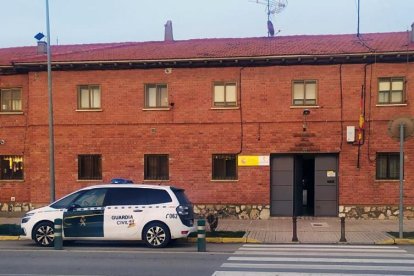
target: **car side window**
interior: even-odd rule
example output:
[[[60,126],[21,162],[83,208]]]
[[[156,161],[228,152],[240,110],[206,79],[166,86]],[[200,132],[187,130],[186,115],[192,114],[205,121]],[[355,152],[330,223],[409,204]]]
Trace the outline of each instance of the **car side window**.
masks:
[[[68,208],[72,201],[78,197],[84,191],[79,191],[62,198],[51,205],[49,206],[56,209],[67,208]]]
[[[141,205],[158,204],[172,202],[171,198],[167,191],[164,190],[140,188],[113,188],[108,191],[106,203],[107,206],[128,205]]]
[[[108,189],[94,189],[87,191],[74,201],[72,204],[79,208],[92,207],[102,207],[105,197],[107,190]]]

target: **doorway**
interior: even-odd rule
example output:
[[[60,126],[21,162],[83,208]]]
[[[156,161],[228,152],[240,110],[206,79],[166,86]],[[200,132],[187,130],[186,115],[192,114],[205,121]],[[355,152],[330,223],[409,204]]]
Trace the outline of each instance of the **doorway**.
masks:
[[[295,168],[295,173],[294,177],[295,181],[294,188],[294,192],[295,202],[297,202],[294,212],[295,216],[314,216],[314,205],[315,197],[314,199],[315,183],[315,157],[312,155],[296,155],[294,164]]]
[[[337,162],[338,158],[336,154],[276,154],[271,156],[271,216],[337,216],[338,211],[337,188]]]

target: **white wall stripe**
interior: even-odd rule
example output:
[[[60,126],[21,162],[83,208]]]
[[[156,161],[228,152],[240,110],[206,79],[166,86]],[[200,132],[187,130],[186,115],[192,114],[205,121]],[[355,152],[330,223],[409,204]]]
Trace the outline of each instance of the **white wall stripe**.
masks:
[[[228,260],[231,261],[247,261],[278,262],[310,262],[333,263],[361,263],[365,264],[369,263],[392,264],[402,264],[400,265],[409,264],[414,264],[414,259],[407,260],[385,259],[364,259],[360,258],[356,259],[356,258],[352,259],[340,258],[307,258],[295,257],[291,258],[281,257],[229,257]]]

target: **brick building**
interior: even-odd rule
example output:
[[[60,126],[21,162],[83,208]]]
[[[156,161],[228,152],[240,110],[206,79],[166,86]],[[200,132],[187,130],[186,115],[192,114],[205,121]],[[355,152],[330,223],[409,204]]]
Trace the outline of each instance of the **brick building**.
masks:
[[[389,123],[397,117],[414,117],[412,85],[414,78],[414,45],[412,32],[355,35],[334,35],[223,39],[52,46],[52,55],[56,185],[57,198],[84,186],[109,181],[116,177],[130,178],[136,183],[153,183],[183,187],[195,205],[196,212],[217,211],[226,216],[261,218],[272,216],[336,216],[342,212],[351,217],[396,217],[399,192],[399,142],[388,135]],[[0,48],[0,89],[1,93],[0,128],[0,203],[1,211],[20,211],[46,204],[49,200],[49,155],[46,56],[39,47]],[[414,217],[414,141],[407,138],[405,145],[404,166],[406,216]]]

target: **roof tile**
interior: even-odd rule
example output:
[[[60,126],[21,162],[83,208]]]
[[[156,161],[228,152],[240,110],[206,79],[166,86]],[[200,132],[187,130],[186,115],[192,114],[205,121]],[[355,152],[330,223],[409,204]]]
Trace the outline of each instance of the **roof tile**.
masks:
[[[227,38],[197,39],[177,41],[166,41],[132,42],[52,46],[52,61],[57,62],[113,61],[142,60],[198,59],[211,58],[256,57],[267,56],[328,55],[365,53],[372,52],[401,52],[414,50],[414,43],[409,43],[409,36],[407,32],[396,32],[394,33],[380,33],[362,34],[359,39],[355,34],[333,35],[305,35],[247,38]],[[46,55],[36,53],[36,46],[0,49],[0,65],[10,65],[14,63],[37,63],[46,61]]]

